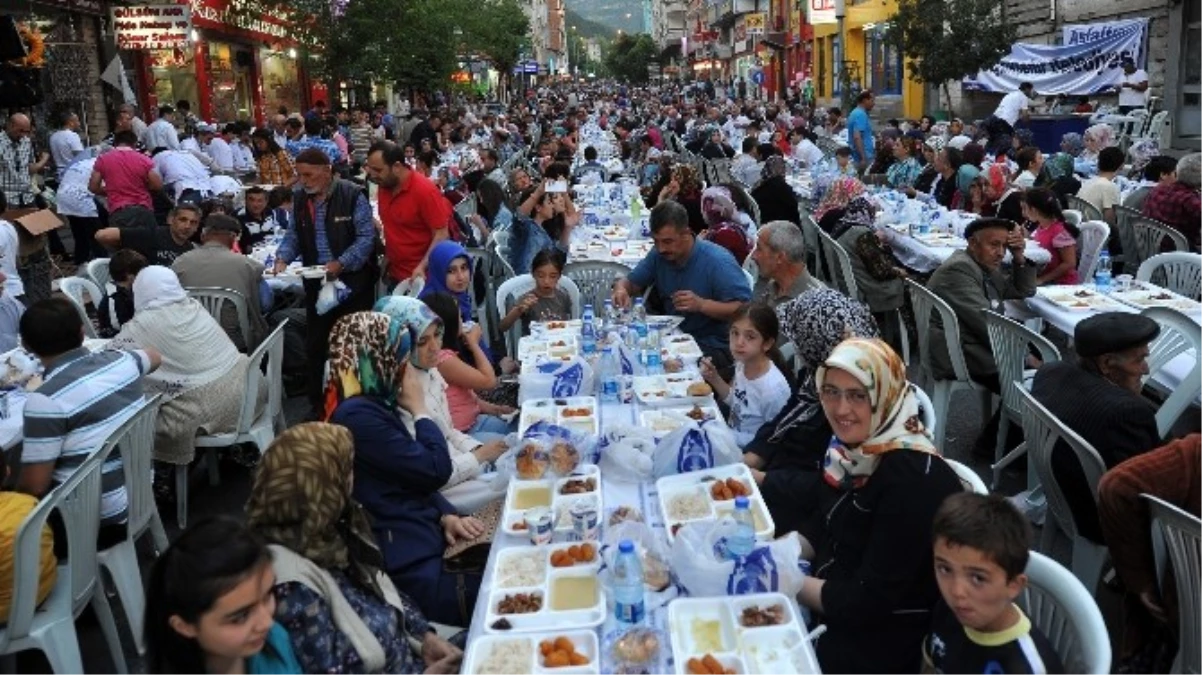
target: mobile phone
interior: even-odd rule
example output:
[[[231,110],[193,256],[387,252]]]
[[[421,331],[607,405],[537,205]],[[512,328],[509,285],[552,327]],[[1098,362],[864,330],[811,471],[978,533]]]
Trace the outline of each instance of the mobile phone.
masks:
[[[566,193],[568,190],[568,185],[566,180],[556,180],[550,182],[546,189],[546,192],[551,193]]]

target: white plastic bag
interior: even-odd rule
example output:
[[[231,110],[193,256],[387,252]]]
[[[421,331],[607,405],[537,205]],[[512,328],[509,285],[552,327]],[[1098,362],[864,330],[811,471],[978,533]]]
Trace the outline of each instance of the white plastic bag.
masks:
[[[742,461],[742,454],[731,430],[720,421],[716,420],[700,423],[690,420],[664,437],[656,446],[654,458],[654,477],[656,478],[728,465]]]
[[[599,552],[602,562],[598,575],[603,587],[612,592],[612,570],[617,559],[619,543],[624,540],[632,540],[643,567],[646,590],[646,611],[650,612],[680,595],[670,571],[670,552],[662,536],[657,536],[648,525],[642,522],[629,520],[604,528],[604,535]]]
[[[330,280],[326,279],[323,283],[316,300],[315,306],[316,312],[320,315],[324,315],[338,305],[349,296],[349,290],[345,284],[339,280]]]
[[[694,597],[710,597],[772,592],[779,592],[791,597],[800,590],[804,576],[799,564],[802,545],[794,532],[772,542],[758,542],[750,554],[737,560],[726,559],[722,554],[726,540],[733,532],[735,525],[733,518],[725,516],[715,522],[698,522],[686,524],[677,531],[670,553],[671,567],[681,585]]]
[[[524,402],[531,399],[556,398],[591,395],[594,390],[594,372],[588,362],[578,356],[571,360],[563,363],[552,362],[543,364],[534,372],[522,374],[519,379],[519,402]]]
[[[637,427],[618,427],[605,432],[597,442],[597,462],[606,480],[627,483],[638,483],[649,480],[653,477],[653,461],[656,445],[653,432],[649,429]]]

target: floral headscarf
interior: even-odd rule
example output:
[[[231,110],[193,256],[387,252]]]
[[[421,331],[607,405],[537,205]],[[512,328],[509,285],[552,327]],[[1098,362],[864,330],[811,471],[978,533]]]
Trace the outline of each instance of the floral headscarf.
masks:
[[[830,233],[832,237],[837,239],[853,226],[862,226],[871,228],[875,220],[876,207],[868,197],[861,195],[853,199],[847,204],[839,221]]]
[[[883,454],[898,450],[909,450],[938,455],[929,432],[922,423],[918,400],[913,387],[907,380],[905,364],[897,353],[881,340],[856,338],[844,341],[837,346],[816,373],[816,385],[820,391],[830,369],[837,368],[848,373],[867,389],[871,405],[871,433],[869,438],[855,447],[847,447],[835,435],[831,441],[824,464],[824,478],[829,485],[842,490],[859,488],[870,478]]]
[[[403,296],[385,296],[377,300],[373,311],[384,314],[389,320],[388,332],[392,339],[406,343],[411,353],[410,361],[413,366],[422,367],[417,360],[417,355],[413,350],[417,345],[422,334],[432,325],[438,326],[434,334],[441,343],[443,332],[442,321],[425,303],[417,299]]]
[[[815,221],[820,220],[827,212],[845,208],[851,199],[864,193],[865,189],[864,184],[857,178],[847,176],[835,179],[830,186],[815,210],[813,214]]]
[[[1081,134],[1074,132],[1070,132],[1063,135],[1060,147],[1062,151],[1073,157],[1079,156],[1084,149],[1084,141]]]
[[[329,372],[325,395],[324,414],[327,421],[340,403],[355,396],[364,395],[378,399],[390,410],[395,407],[401,383],[401,367],[415,343],[408,333],[391,333],[389,316],[376,312],[356,312],[339,319],[332,327],[329,340]]]
[[[1107,124],[1096,124],[1086,129],[1083,139],[1087,150],[1089,154],[1095,155],[1103,149],[1115,145],[1113,128]]]
[[[693,167],[686,164],[677,164],[673,169],[673,175],[679,186],[679,194],[682,196],[690,196],[699,194],[701,190],[696,171]]]
[[[270,542],[285,547],[326,569],[347,571],[366,587],[381,595],[379,577],[384,562],[365,510],[351,497],[354,445],[353,436],[347,428],[327,423],[314,422],[297,425],[281,433],[264,453],[255,474],[247,507],[248,525]]]
[[[444,240],[436,244],[429,254],[428,275],[419,297],[424,297],[437,293],[445,293],[455,298],[460,309],[461,321],[470,319],[473,306],[471,291],[471,281],[467,291],[457,293],[450,290],[446,284],[446,279],[450,266],[455,260],[462,258],[467,261],[470,280],[472,275],[473,266],[471,257],[463,246],[456,242],[448,240]]]
[[[930,135],[925,141],[926,146],[932,150],[937,154],[943,150],[947,143],[947,139],[945,137],[938,135]]]
[[[994,163],[989,165],[983,174],[989,186],[996,195],[1000,196],[1005,193],[1009,182],[1009,173],[1006,166],[1000,163]]]
[[[784,176],[787,172],[787,166],[785,161],[780,155],[772,155],[765,160],[761,173],[761,181],[765,181],[780,176]]]
[[[714,226],[727,222],[737,222],[735,216],[737,210],[730,189],[720,186],[714,186],[705,189],[702,193],[700,207],[707,225]]]
[[[1128,150],[1128,154],[1131,160],[1131,169],[1128,175],[1133,178],[1138,179],[1142,178],[1143,170],[1150,160],[1160,154],[1160,148],[1158,142],[1153,139],[1144,139],[1134,143]]]
[[[781,418],[771,439],[775,443],[788,429],[805,422],[821,412],[814,376],[817,369],[840,342],[848,337],[877,337],[879,333],[876,323],[868,307],[833,289],[820,288],[807,291],[796,298],[778,306],[777,311],[783,340],[793,341],[801,364],[795,406]]]

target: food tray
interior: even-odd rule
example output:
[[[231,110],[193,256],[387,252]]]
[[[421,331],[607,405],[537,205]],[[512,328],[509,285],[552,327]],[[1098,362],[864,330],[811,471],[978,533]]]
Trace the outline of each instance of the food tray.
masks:
[[[1122,310],[1125,306],[1107,296],[1099,293],[1091,287],[1083,286],[1050,286],[1037,289],[1038,294],[1063,309],[1076,312],[1091,311],[1109,311]]]
[[[516,635],[486,635],[475,638],[469,645],[464,660],[464,667],[461,672],[465,675],[484,675],[482,669],[495,647],[509,643],[525,643],[530,645],[531,660],[522,667],[513,671],[517,673],[576,674],[593,674],[600,673],[598,640],[595,631],[552,631],[539,633]],[[576,652],[589,657],[590,661],[587,665],[568,667],[550,668],[541,665],[543,661],[539,649],[539,643],[543,640],[553,640],[558,637],[566,637],[574,643]]]
[[[537,338],[545,339],[548,335],[553,335],[558,336],[564,334],[570,335],[573,339],[580,334],[583,323],[582,319],[571,319],[571,320],[537,321],[531,323],[531,334]]]
[[[672,356],[688,359],[695,359],[703,356],[702,351],[692,336],[685,334],[676,334],[663,337],[661,344],[661,351],[665,359]]]
[[[595,567],[548,568],[546,582],[535,586],[504,588],[494,588],[489,591],[484,630],[491,634],[504,634],[551,630],[595,628],[603,623],[607,615],[606,597]],[[541,608],[535,612],[512,614],[501,614],[498,607],[506,598],[519,594],[540,594],[543,598]],[[589,587],[587,594],[581,597],[580,607],[556,611],[553,607],[562,584],[579,584]],[[498,629],[493,627],[502,617],[510,623],[509,629]]]
[[[579,347],[576,335],[563,331],[556,331],[539,337],[527,336],[522,337],[519,343],[519,360],[525,361],[543,357],[561,358],[574,356],[578,354]]]
[[[649,328],[661,331],[663,333],[667,333],[674,330],[683,323],[684,317],[673,315],[648,315],[647,320]],[[669,336],[670,339],[675,336]]]
[[[663,477],[656,482],[659,503],[667,537],[670,542],[674,541],[676,525],[713,520],[734,511],[734,499],[718,501],[711,496],[709,486],[714,480],[737,479],[750,489],[749,501],[756,523],[756,537],[761,540],[771,540],[775,533],[775,523],[764,503],[758,487],[751,475],[750,469],[741,462],[711,469]],[[691,492],[702,495],[708,506],[708,511],[695,517],[680,518],[673,514],[670,506],[677,495],[686,495]]]
[[[633,390],[640,403],[651,406],[680,406],[688,404],[703,404],[712,405],[714,401],[712,393],[701,395],[688,395],[688,387],[695,383],[704,383],[703,379],[697,372],[684,372],[661,375],[637,376],[632,377]]]
[[[551,497],[550,507],[554,518],[554,531],[558,534],[569,533],[573,530],[569,514],[565,523],[560,515],[568,513],[571,506],[582,499],[592,499],[596,502],[599,524],[604,514],[601,487],[600,469],[595,465],[581,463],[571,476],[556,478],[549,476],[539,480],[511,480],[507,488],[502,519],[502,530],[508,534],[524,537],[528,537],[527,531],[518,527],[519,522],[524,524],[525,511],[533,506],[518,508],[519,493],[525,490],[549,489]],[[596,486],[596,491],[576,494],[561,494],[560,491],[570,479],[594,479]]]
[[[781,593],[763,593],[742,596],[707,598],[679,598],[668,606],[668,624],[676,671],[680,675],[688,674],[688,660],[710,654],[726,667],[741,673],[821,673],[816,657],[805,633],[805,628],[798,619],[794,601]],[[778,605],[784,610],[785,622],[776,625],[757,627],[742,626],[740,619],[743,609],[749,607],[767,608]],[[717,623],[717,633],[700,639],[694,632],[694,622]]]
[[[954,248],[965,245],[965,239],[944,233],[931,233],[927,234],[917,234],[913,235],[914,239],[927,246],[934,248]]]
[[[695,408],[699,409],[706,415],[706,419],[700,421],[723,420],[721,412],[717,406],[711,403],[689,406],[662,408],[642,411],[640,415],[641,426],[651,429],[657,438],[665,436],[680,427],[690,418],[689,414]]]
[[[1126,291],[1115,291],[1111,293],[1111,298],[1142,310],[1151,307],[1164,307],[1187,313],[1195,313],[1202,312],[1202,304],[1196,301],[1163,288],[1151,287],[1140,288],[1134,287]]]
[[[532,399],[522,403],[518,434],[520,438],[530,426],[539,421],[547,421],[577,433],[599,435],[598,407],[596,398],[591,396],[572,397],[548,399]],[[569,410],[587,408],[591,411],[589,415],[564,417],[564,413]]]

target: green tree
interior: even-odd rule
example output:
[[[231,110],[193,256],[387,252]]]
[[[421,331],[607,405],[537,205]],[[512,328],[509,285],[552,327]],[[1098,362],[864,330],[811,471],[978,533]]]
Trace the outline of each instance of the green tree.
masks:
[[[658,63],[658,49],[650,35],[642,34],[635,36],[623,34],[614,41],[604,59],[604,64],[609,74],[617,79],[634,84],[646,83],[649,79],[648,67]]]
[[[948,83],[977,73],[994,65],[1007,54],[1015,39],[1015,27],[1006,20],[1005,4],[990,0],[899,0],[897,13],[890,21],[887,39],[907,57],[911,78],[919,82],[934,84],[942,89],[950,113],[952,107]]]

